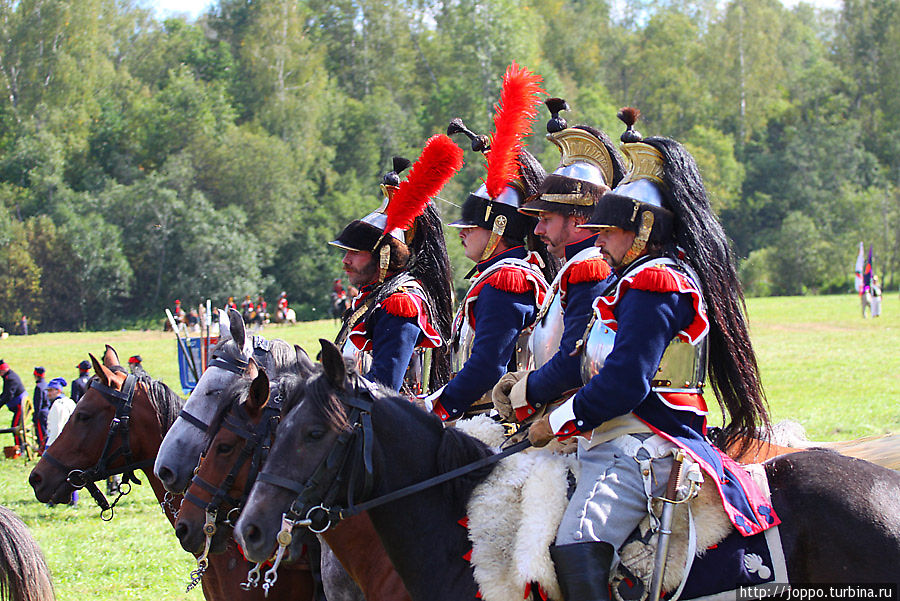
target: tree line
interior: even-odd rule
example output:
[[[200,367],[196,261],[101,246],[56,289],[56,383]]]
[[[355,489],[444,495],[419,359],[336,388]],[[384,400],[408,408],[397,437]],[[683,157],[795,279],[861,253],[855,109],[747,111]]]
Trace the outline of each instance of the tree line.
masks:
[[[23,312],[41,330],[97,328],[156,316],[177,297],[188,303],[263,293],[271,300],[284,289],[301,319],[323,315],[332,278],[341,277],[340,253],[327,245],[343,225],[380,205],[379,181],[394,154],[415,158],[425,139],[459,116],[476,132],[487,133],[503,70],[513,59],[543,75],[546,92],[570,101],[569,123],[590,123],[618,137],[617,108],[628,104],[642,109],[641,133],[668,136],[683,142],[698,160],[713,202],[734,246],[747,292],[756,295],[849,292],[858,241],[875,246],[876,272],[893,288],[900,252],[900,102],[900,12],[896,0],[845,0],[839,11],[819,10],[803,3],[789,10],[777,0],[617,0],[221,0],[194,23],[178,18],[157,20],[143,3],[135,0],[0,0],[0,326],[11,328]],[[483,175],[482,159],[467,151],[465,170],[443,191],[439,206],[448,221]],[[543,118],[537,122],[529,146],[551,171],[559,153],[544,140]],[[458,243],[448,240],[455,269],[460,275],[469,269]]]

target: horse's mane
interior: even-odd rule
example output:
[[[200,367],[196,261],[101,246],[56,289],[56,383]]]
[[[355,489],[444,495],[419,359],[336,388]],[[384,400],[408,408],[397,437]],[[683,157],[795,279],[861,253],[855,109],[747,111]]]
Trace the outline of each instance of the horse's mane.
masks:
[[[5,507],[0,506],[0,601],[53,601],[54,595],[50,571],[39,547],[25,525],[14,512]]]
[[[172,390],[160,380],[156,380],[148,376],[138,376],[138,382],[146,385],[150,402],[157,414],[161,436],[165,435],[178,417],[184,404],[186,401]]]

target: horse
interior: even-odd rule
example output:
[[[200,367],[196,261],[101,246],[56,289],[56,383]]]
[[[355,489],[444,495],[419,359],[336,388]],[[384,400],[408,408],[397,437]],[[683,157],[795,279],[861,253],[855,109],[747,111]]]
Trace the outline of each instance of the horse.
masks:
[[[85,486],[101,507],[103,519],[111,519],[117,502],[130,488],[131,483],[141,483],[134,475],[134,470],[143,470],[169,521],[174,525],[176,499],[167,498],[163,484],[149,471],[163,437],[182,407],[182,400],[161,382],[146,377],[138,378],[126,374],[114,349],[107,345],[102,364],[91,354],[94,373],[90,385],[60,435],[46,451],[29,476],[29,481],[39,501],[61,503],[69,499],[74,485]],[[206,600],[227,601],[235,598],[263,600],[263,591],[243,592],[240,586],[251,566],[232,543],[223,554],[210,558],[209,568],[200,581]],[[123,473],[123,492],[110,504],[96,487],[95,482],[115,473]],[[313,583],[309,577],[304,587],[293,590],[298,599],[312,599]]]
[[[246,492],[255,480],[259,467],[256,449],[265,449],[274,430],[268,426],[277,424],[281,408],[280,401],[289,389],[304,385],[306,373],[302,369],[299,374],[280,377],[280,383],[271,384],[265,371],[257,370],[255,363],[251,358],[246,377],[235,381],[222,395],[232,401],[225,412],[216,418],[211,426],[212,435],[203,459],[185,496],[189,502],[182,505],[175,530],[185,550],[196,553],[206,545],[205,527],[215,518],[209,514],[210,502],[215,501],[218,515],[224,514],[219,499],[232,508],[227,513],[240,512]],[[370,546],[361,543],[374,540],[375,535],[367,516],[356,516],[336,530],[328,533],[325,540],[362,589],[363,596],[370,601],[404,601],[409,599],[401,582],[384,554],[372,553]],[[322,574],[328,600],[351,597],[360,591],[336,590],[342,583]],[[229,524],[217,525],[210,544],[213,551],[220,548],[224,539],[231,536],[232,529]],[[312,362],[298,346],[298,364],[312,366]]]
[[[230,385],[239,380],[252,361],[256,363],[275,379],[280,374],[303,369],[311,370],[313,364],[303,365],[304,352],[301,356],[294,347],[280,340],[266,341],[258,337],[248,338],[240,314],[234,310],[230,310],[226,319],[220,319],[220,340],[212,354],[213,358],[160,447],[154,468],[154,472],[170,492],[182,492],[188,488],[195,468],[211,437],[216,435],[217,423],[236,399],[223,393]],[[367,518],[363,516],[330,533],[326,542],[335,551],[341,564],[370,599],[398,599],[391,590],[403,591],[402,584],[378,544],[365,549],[362,555],[356,552],[355,539],[374,541],[374,533]],[[341,576],[336,566],[329,569],[331,554],[323,547],[323,579],[336,589]],[[214,452],[218,446],[210,444],[209,448]]]
[[[0,601],[54,601],[55,597],[50,572],[40,548],[20,518],[10,509],[0,506]]]
[[[400,497],[390,496],[384,504],[364,503],[493,455],[491,448],[453,428],[445,429],[438,418],[425,412],[393,392],[367,382],[345,364],[338,349],[328,341],[322,341],[322,370],[285,402],[286,417],[281,421],[270,455],[234,531],[248,558],[265,558],[283,525],[283,516],[315,508],[322,498],[345,500],[344,508],[317,509],[319,522],[338,519],[342,513],[352,513],[354,503],[362,503],[413,600],[473,599],[479,590],[465,556],[470,548],[466,530],[457,521],[467,515],[466,503],[475,486],[487,478],[494,466],[485,466],[449,482]],[[783,521],[779,528],[788,573],[795,582],[895,582],[900,559],[900,473],[826,450],[807,450],[769,460],[764,465],[774,508]],[[360,474],[366,473],[371,466],[371,492],[361,495]],[[366,443],[360,446],[352,441],[361,433]],[[314,477],[313,487],[301,485]],[[291,505],[299,502],[303,508],[295,510]]]
[[[346,292],[339,293],[333,290],[330,295],[330,310],[332,317],[336,320],[340,320],[346,311],[346,310],[350,308],[350,300],[346,293]]]

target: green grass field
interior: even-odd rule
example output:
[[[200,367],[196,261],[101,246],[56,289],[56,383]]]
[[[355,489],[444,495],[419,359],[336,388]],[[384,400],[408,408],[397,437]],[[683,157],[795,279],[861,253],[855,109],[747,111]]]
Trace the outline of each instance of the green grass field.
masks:
[[[752,334],[774,420],[793,419],[805,426],[811,439],[836,440],[900,430],[900,363],[896,349],[900,348],[900,300],[894,294],[885,298],[882,318],[862,320],[856,296],[749,299]],[[24,519],[43,548],[55,577],[58,596],[61,601],[163,600],[202,599],[199,590],[183,593],[194,560],[182,551],[148,486],[139,487],[121,502],[113,522],[102,522],[89,496],[83,496],[78,508],[48,507],[36,501],[26,480],[32,466],[21,460],[0,460],[0,503],[9,506]],[[0,341],[0,354],[28,383],[34,365],[45,365],[48,375],[72,378],[77,372],[74,366],[90,352],[99,357],[107,343],[115,348],[124,362],[129,355],[140,354],[149,373],[177,389],[178,381],[174,335],[170,333],[122,331],[118,332],[42,334],[25,338],[13,337]],[[268,338],[279,338],[302,345],[314,355],[320,338],[332,338],[338,327],[330,320],[288,326],[268,326],[262,333]]]

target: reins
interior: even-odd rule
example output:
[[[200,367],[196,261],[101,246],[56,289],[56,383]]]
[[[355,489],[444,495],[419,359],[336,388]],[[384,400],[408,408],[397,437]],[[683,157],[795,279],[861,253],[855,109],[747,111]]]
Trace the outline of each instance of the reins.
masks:
[[[306,482],[302,483],[264,471],[259,472],[258,480],[297,493],[296,497],[282,518],[282,525],[277,537],[278,547],[273,565],[266,577],[274,573],[292,539],[292,531],[295,526],[305,526],[315,533],[323,533],[341,520],[431,488],[496,463],[531,446],[527,438],[503,450],[452,470],[360,503],[355,503],[355,485],[362,477],[363,483],[361,498],[365,498],[370,493],[374,479],[372,456],[374,440],[371,412],[374,401],[372,383],[357,375],[352,388],[355,395],[341,401],[352,408],[348,419],[353,425],[350,430],[342,432],[329,453],[320,463]],[[343,507],[332,504],[346,479],[347,485],[347,505]],[[349,478],[346,473],[346,467],[355,450],[362,455],[362,460],[352,462]]]
[[[114,508],[121,498],[131,492],[131,483],[140,484],[140,480],[134,474],[135,470],[147,469],[153,466],[154,460],[135,461],[130,446],[130,417],[135,389],[138,382],[136,377],[128,374],[119,391],[101,383],[97,380],[91,380],[89,388],[93,388],[100,392],[101,396],[116,408],[116,413],[111,422],[101,456],[95,465],[85,470],[72,468],[45,451],[43,455],[50,463],[67,474],[66,482],[76,489],[86,488],[101,509],[101,519],[108,521],[114,517]],[[97,482],[119,474],[123,475],[118,495],[111,504],[96,485]],[[125,465],[116,469],[110,469],[108,465],[121,457],[125,458]],[[115,437],[121,437],[121,446],[114,451],[110,450]]]

